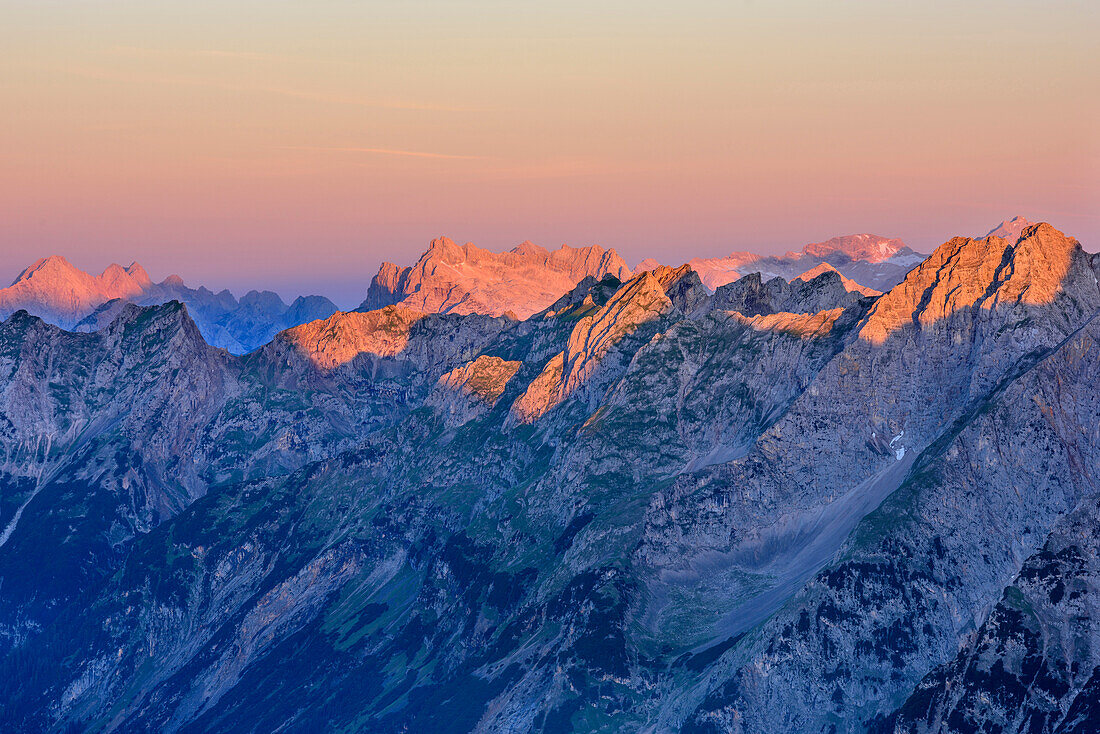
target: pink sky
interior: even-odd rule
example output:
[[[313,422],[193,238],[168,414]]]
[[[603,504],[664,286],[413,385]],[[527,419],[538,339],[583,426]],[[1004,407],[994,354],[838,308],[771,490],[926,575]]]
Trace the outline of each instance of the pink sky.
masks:
[[[0,149],[0,278],[8,280],[36,257],[59,252],[87,270],[137,259],[157,278],[176,271],[195,284],[327,293],[350,306],[384,258],[407,264],[439,234],[501,250],[528,238],[545,246],[596,243],[618,249],[632,264],[649,255],[670,262],[746,249],[777,253],[839,234],[866,232],[901,237],[925,252],[953,234],[979,234],[1014,214],[1051,222],[1096,251],[1100,240],[1100,13],[1095,2],[984,2],[956,3],[802,2],[560,3],[540,9],[502,2],[153,3],[117,0],[86,4],[17,0],[0,11],[0,93],[5,101]]]

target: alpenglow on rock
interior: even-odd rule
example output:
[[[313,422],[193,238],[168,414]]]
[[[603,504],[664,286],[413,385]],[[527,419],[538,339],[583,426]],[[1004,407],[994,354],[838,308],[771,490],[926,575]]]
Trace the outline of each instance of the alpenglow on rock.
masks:
[[[370,285],[367,295],[359,310],[370,310],[397,304],[422,312],[467,314],[476,313],[494,316],[511,315],[524,319],[544,309],[586,277],[601,278],[608,274],[625,281],[631,270],[616,252],[596,246],[575,248],[564,245],[558,250],[550,251],[526,241],[509,252],[496,253],[476,247],[471,242],[460,246],[445,236],[432,241],[428,249],[413,266],[401,268],[391,263],[384,263]]]
[[[1028,220],[1022,216],[1018,215],[1008,220],[1002,221],[999,225],[988,232],[983,236],[987,237],[994,236],[1009,240],[1013,243],[1017,240],[1025,229],[1035,223]]]
[[[1100,729],[1100,258],[1046,223],[1009,238],[951,238],[881,296],[852,288],[830,267],[788,279],[750,274],[709,292],[691,266],[582,277],[528,318],[428,312],[401,305],[334,315],[282,332],[261,348],[240,357],[206,345],[182,305],[125,306],[109,324],[88,333],[67,332],[20,311],[0,324],[0,716],[5,731],[736,732],[1092,732]]]
[[[65,328],[71,328],[100,304],[115,299],[131,299],[139,296],[154,285],[140,264],[133,263],[126,269],[114,263],[98,276],[93,276],[77,268],[62,256],[54,255],[37,261],[22,271],[9,287],[0,289],[0,317],[5,318],[16,311],[26,310]]]
[[[215,294],[204,287],[188,288],[179,276],[172,275],[160,283],[154,283],[139,263],[132,263],[127,269],[113,263],[96,277],[77,268],[60,256],[52,256],[36,262],[24,270],[9,287],[0,289],[0,318],[5,318],[19,310],[24,310],[62,328],[80,331],[97,331],[114,321],[127,304],[156,305],[177,301],[186,305],[192,318],[207,342],[236,354],[248,352],[268,342],[283,329],[330,315],[338,309],[329,299],[319,296],[298,297],[289,307],[276,293],[249,291],[238,301],[227,289]]]
[[[719,287],[751,273],[759,273],[766,279],[777,277],[792,279],[804,273],[813,272],[823,264],[840,272],[853,286],[868,290],[886,291],[897,284],[911,268],[923,260],[925,256],[915,252],[899,239],[867,234],[858,234],[832,238],[823,242],[807,244],[800,252],[788,252],[782,256],[764,256],[751,252],[735,252],[725,257],[691,259],[688,264],[698,272],[704,285],[713,291]]]

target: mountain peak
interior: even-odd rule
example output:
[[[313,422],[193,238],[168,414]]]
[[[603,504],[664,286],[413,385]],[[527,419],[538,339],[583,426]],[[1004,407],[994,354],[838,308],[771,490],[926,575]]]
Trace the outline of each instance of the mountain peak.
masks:
[[[807,244],[801,251],[788,251],[782,255],[762,255],[746,251],[735,251],[724,257],[694,258],[689,262],[699,275],[704,285],[714,293],[718,288],[753,272],[760,272],[765,280],[778,276],[787,281],[798,277],[810,267],[824,262],[832,266],[845,277],[868,289],[887,290],[900,282],[908,270],[923,260],[925,256],[912,250],[902,240],[865,233],[836,237],[820,242]],[[651,260],[638,265],[640,269],[652,269]]]
[[[240,299],[239,303],[243,306],[260,309],[266,309],[272,311],[281,311],[286,309],[286,305],[278,294],[268,290],[260,291],[254,289],[249,291]]]
[[[544,257],[550,254],[548,250],[540,246],[536,245],[529,240],[525,240],[510,251],[513,253],[523,256],[540,256]],[[562,250],[566,247],[563,243]]]
[[[1069,273],[1074,254],[1080,250],[1080,243],[1074,238],[1066,235],[1049,224],[1043,222],[1029,225],[1023,228],[1013,248],[1013,266],[997,296],[998,301],[1019,300],[1030,305],[1049,304],[1064,287],[1064,282]]]
[[[1024,230],[1034,224],[1022,216],[1018,215],[1010,219],[1003,221],[984,235],[986,237],[994,236],[1012,240],[1014,242],[1018,239]]]
[[[822,262],[816,266],[800,274],[796,279],[807,281],[812,279],[825,272],[832,272],[840,274],[838,270],[830,264],[826,262]]]
[[[125,268],[114,262],[106,268],[101,275],[95,278],[96,283],[105,298],[109,300],[116,298],[127,298],[137,296],[143,292],[151,285],[151,281],[140,266]],[[135,273],[145,278],[135,277]]]
[[[82,272],[61,255],[51,255],[36,261],[22,271],[11,284],[12,286],[35,277],[62,275],[68,275]]]
[[[823,262],[804,272],[795,278],[795,280],[800,280],[807,283],[825,273],[835,273],[840,280],[845,289],[850,292],[857,292],[866,296],[876,296],[881,295],[881,291],[866,287],[853,280],[848,278],[841,273],[834,267],[828,263]]]
[[[468,246],[459,245],[453,240],[445,236],[441,236],[431,240],[428,247],[421,259],[441,260],[445,262],[449,260],[460,264],[465,258],[465,252]]]
[[[1050,303],[1071,284],[1070,273],[1076,253],[1080,252],[1080,244],[1045,222],[1026,227],[1015,242],[994,235],[979,239],[955,237],[937,248],[923,263],[908,274],[904,281],[877,301],[861,333],[864,338],[876,344],[884,342],[889,334],[910,324],[928,326],[966,308],[977,306],[987,310],[1002,305],[1023,304],[1027,306],[1038,306]],[[1086,286],[1095,288],[1095,279],[1091,276]]]
[[[434,238],[430,241],[428,249],[431,250],[443,249],[458,246],[456,242],[449,237],[441,235],[441,236]]]
[[[622,284],[609,301],[593,314],[583,316],[572,329],[564,350],[554,355],[513,404],[511,410],[513,420],[525,424],[533,423],[587,383],[604,358],[616,345],[643,325],[659,318],[674,305],[665,290],[693,273],[688,265],[675,269],[663,265],[654,271],[645,271]]]
[[[144,288],[149,288],[152,284],[152,280],[144,268],[138,262],[134,261],[124,270],[133,280]]]

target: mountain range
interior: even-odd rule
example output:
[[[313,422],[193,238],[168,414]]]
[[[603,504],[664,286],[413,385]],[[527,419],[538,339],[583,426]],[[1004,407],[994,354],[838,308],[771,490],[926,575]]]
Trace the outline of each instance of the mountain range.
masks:
[[[92,332],[110,323],[125,304],[158,305],[174,300],[183,303],[207,342],[236,354],[247,353],[270,341],[281,330],[333,315],[339,309],[323,296],[299,297],[289,306],[273,291],[249,291],[238,301],[227,289],[215,293],[203,287],[190,288],[175,274],[156,284],[138,262],[126,268],[113,263],[98,276],[79,270],[60,255],[39,260],[24,270],[9,287],[0,290],[0,319],[22,309],[62,328]],[[384,262],[370,284],[359,312],[395,305],[426,313],[476,313],[525,319],[545,308],[586,277],[628,279],[633,271],[616,251],[593,246],[575,248],[564,245],[553,252],[526,241],[508,252],[496,253],[441,237],[433,240],[414,266],[402,267]],[[771,258],[742,252],[718,259],[689,261],[710,291],[751,271],[791,279],[807,272],[816,275],[821,264],[838,269],[850,285],[870,293],[896,284],[909,266],[923,259],[898,240],[855,234],[805,246],[802,252]],[[645,261],[638,271],[654,269],[659,263]]]
[[[915,252],[899,239],[866,234],[858,234],[832,238],[823,242],[807,244],[800,252],[790,251],[781,256],[764,256],[750,252],[735,252],[725,257],[711,258],[693,258],[687,262],[700,276],[704,285],[713,290],[744,275],[758,271],[766,278],[781,277],[789,280],[822,264],[832,266],[846,277],[872,289],[883,291],[897,285],[911,268],[926,257]],[[639,270],[650,269],[658,264],[656,260],[646,259],[639,264]]]
[[[0,319],[20,310],[25,310],[61,327],[81,331],[94,331],[110,323],[127,303],[150,305],[179,301],[184,304],[207,342],[236,354],[244,353],[270,341],[277,332],[289,327],[331,315],[338,309],[329,299],[319,296],[298,297],[289,307],[276,293],[249,291],[238,301],[227,289],[216,293],[204,288],[188,288],[179,276],[173,275],[155,284],[141,265],[136,262],[125,268],[117,264],[110,265],[98,277],[78,269],[62,256],[55,255],[37,261],[20,273],[11,285],[0,290]]]
[[[552,252],[527,241],[506,253],[493,253],[469,243],[461,246],[443,236],[432,241],[428,249],[414,265],[403,267],[384,262],[370,284],[367,296],[358,310],[367,311],[398,304],[418,311],[438,313],[480,313],[490,315],[511,315],[522,320],[548,307],[561,294],[588,276],[599,279],[608,274],[625,281],[632,274],[652,270],[662,265],[654,259],[643,260],[633,271],[616,251],[593,246],[574,248],[565,245]],[[925,258],[899,240],[864,234],[838,237],[780,256],[765,256],[741,251],[722,258],[694,258],[687,262],[710,291],[749,273],[758,272],[767,277],[795,278],[805,273],[817,274],[822,265],[838,270],[852,286],[876,293],[897,284],[911,267]]]
[[[1091,732],[1100,725],[1100,259],[1048,223],[1009,236],[953,237],[925,258],[873,238],[828,241],[773,260],[795,270],[789,278],[756,269],[709,288],[695,264],[627,268],[613,251],[519,248],[502,256],[440,240],[413,268],[383,267],[363,307],[292,326],[243,356],[212,346],[180,301],[141,306],[120,290],[110,313],[74,332],[18,309],[0,325],[0,719],[6,731],[288,731]],[[918,258],[893,285],[853,277],[850,266],[903,268],[904,258]],[[562,276],[557,296],[526,288],[549,269]]]

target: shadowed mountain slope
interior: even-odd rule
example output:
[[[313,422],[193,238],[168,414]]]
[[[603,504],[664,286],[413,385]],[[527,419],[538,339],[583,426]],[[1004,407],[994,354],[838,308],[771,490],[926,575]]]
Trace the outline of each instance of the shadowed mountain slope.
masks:
[[[1100,490],[1100,291],[1097,259],[1051,226],[1040,223],[1012,243],[996,237],[950,240],[882,297],[852,292],[833,270],[790,282],[745,277],[709,295],[692,269],[655,268],[629,278],[584,278],[529,319],[420,312],[403,307],[344,314],[294,329],[242,359],[196,345],[206,396],[160,431],[165,440],[193,440],[198,490],[149,524],[116,535],[132,506],[119,473],[84,469],[108,458],[141,416],[70,408],[51,395],[49,421],[70,414],[102,426],[102,448],[87,452],[78,427],[47,449],[55,471],[5,474],[4,491],[26,509],[0,552],[0,612],[8,647],[0,666],[0,716],[15,732],[54,729],[205,731],[300,729],[383,731],[814,731],[1026,729],[1040,719],[1048,731],[1089,729],[1100,647],[1091,643],[1093,541]],[[98,385],[103,405],[141,405],[179,375],[144,381],[113,378],[120,354],[167,365],[189,328],[179,307],[136,329],[142,310],[95,334],[67,334],[19,314],[0,328],[6,374],[4,390],[52,391],[51,382]],[[34,527],[47,529],[36,552],[49,559],[86,559],[76,590],[37,596],[21,568]],[[33,412],[14,423],[5,450],[31,452],[48,418]],[[129,445],[126,462],[169,485],[177,470],[158,475],[155,443]],[[48,341],[81,340],[86,356],[66,362],[72,348],[41,349]],[[112,514],[86,512],[79,503],[90,495]],[[65,466],[63,495],[48,493]],[[82,386],[67,401],[91,405]],[[66,541],[70,526],[91,540]],[[76,364],[104,365],[83,377]]]

